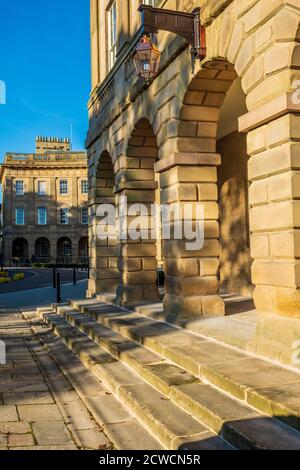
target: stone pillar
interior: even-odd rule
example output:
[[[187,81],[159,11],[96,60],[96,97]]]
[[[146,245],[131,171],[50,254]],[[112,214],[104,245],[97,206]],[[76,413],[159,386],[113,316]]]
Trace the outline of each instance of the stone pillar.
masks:
[[[248,137],[248,152],[251,157],[249,161],[250,196],[250,211],[251,253],[254,260],[252,268],[252,280],[256,286],[254,294],[255,303],[258,310],[264,312],[273,312],[287,316],[300,317],[300,199],[300,146],[299,142],[300,128],[300,116],[288,112],[289,105],[282,108],[281,104],[287,100],[277,99],[271,104],[263,106],[259,112],[252,112],[241,119],[240,126],[243,131],[249,130]],[[257,122],[258,117],[266,119]],[[278,118],[280,112],[286,114]]]
[[[118,199],[118,206],[120,211],[120,205],[122,198],[126,198],[127,208],[127,229],[123,233],[125,238],[120,240],[121,255],[119,260],[120,278],[121,281],[117,290],[117,304],[125,306],[135,303],[148,302],[159,302],[159,294],[157,284],[157,257],[156,234],[152,237],[151,232],[152,217],[151,216],[151,205],[155,203],[155,192],[158,184],[154,181],[130,181],[119,186]],[[144,235],[136,240],[132,239],[129,231],[133,224],[139,224],[138,232],[143,231]],[[140,204],[147,210],[148,217],[138,210]],[[142,170],[135,170],[135,177],[137,177]]]
[[[165,271],[166,279],[164,305],[165,312],[172,320],[189,318],[195,316],[224,315],[225,311],[224,301],[219,297],[219,225],[218,193],[217,184],[217,167],[221,162],[220,156],[216,154],[177,154],[161,161],[156,166],[156,170],[161,173],[161,204],[179,204],[182,208],[185,203],[191,203],[195,215],[195,205],[202,202],[204,206],[204,236],[205,240],[203,248],[195,251],[187,249],[186,244],[189,240],[163,240],[163,253],[165,260]]]
[[[93,180],[91,191],[92,195],[89,202],[89,246],[90,274],[88,292],[88,297],[92,297],[97,294],[111,293],[115,293],[119,282],[119,275],[118,262],[120,251],[118,240],[115,240],[110,237],[102,239],[98,236],[100,228],[102,234],[107,226],[107,220],[99,215],[99,206],[107,204],[115,207],[114,180],[114,173],[112,167],[112,163],[109,155],[103,155],[100,160],[97,175]]]

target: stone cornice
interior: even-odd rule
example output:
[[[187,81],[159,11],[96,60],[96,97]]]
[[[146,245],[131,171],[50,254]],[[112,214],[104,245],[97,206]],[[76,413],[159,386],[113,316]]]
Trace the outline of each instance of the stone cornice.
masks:
[[[300,99],[296,97],[295,93],[288,93],[278,97],[256,109],[244,115],[239,118],[239,132],[248,132],[268,123],[286,114],[293,113],[300,113],[300,103],[297,104],[297,100]]]

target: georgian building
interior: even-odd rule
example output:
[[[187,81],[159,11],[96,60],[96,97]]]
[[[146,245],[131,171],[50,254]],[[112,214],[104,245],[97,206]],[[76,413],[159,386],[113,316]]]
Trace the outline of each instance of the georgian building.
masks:
[[[72,152],[69,139],[38,137],[35,143],[35,154],[6,153],[4,162],[1,166],[0,173],[3,197],[3,253],[6,264],[18,262],[23,263],[34,262],[39,263],[62,262],[66,263],[82,261],[86,262],[88,255],[88,194],[87,157],[85,152]]]
[[[89,103],[89,130],[87,141],[89,165],[91,226],[89,296],[111,292],[121,305],[139,302],[154,302],[159,299],[156,274],[160,244],[150,238],[134,243],[130,240],[97,240],[97,206],[108,201],[118,206],[121,196],[127,196],[131,203],[160,201],[165,204],[182,203],[203,203],[205,210],[205,244],[201,251],[188,251],[183,240],[170,239],[163,242],[162,255],[166,279],[163,303],[167,318],[187,318],[225,314],[225,295],[241,295],[253,298],[257,312],[270,312],[276,315],[278,332],[285,327],[284,317],[300,317],[300,233],[299,176],[300,136],[299,98],[300,52],[299,1],[266,0],[163,0],[143,2],[156,7],[192,13],[195,8],[201,7],[200,18],[206,34],[206,57],[202,60],[191,61],[190,45],[178,35],[159,30],[154,42],[161,53],[160,68],[155,78],[147,82],[138,77],[132,59],[142,34],[138,0],[91,0],[92,91]],[[276,323],[266,320],[264,334]]]

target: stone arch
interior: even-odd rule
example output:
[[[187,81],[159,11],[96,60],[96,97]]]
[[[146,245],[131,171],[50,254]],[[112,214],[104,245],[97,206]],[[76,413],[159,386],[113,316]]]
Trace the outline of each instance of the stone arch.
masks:
[[[89,249],[89,241],[88,237],[83,237],[79,239],[78,246],[78,251],[79,259],[81,263],[85,263],[88,261]]]
[[[95,173],[91,190],[89,205],[90,218],[89,231],[89,245],[90,273],[88,295],[91,297],[97,294],[109,293],[114,294],[116,290],[119,280],[118,260],[119,254],[119,249],[117,237],[107,234],[108,225],[106,213],[102,213],[101,207],[108,206],[115,210],[115,177],[113,164],[109,152],[105,150],[101,154],[95,166]]]
[[[41,260],[42,261],[49,261],[49,260],[51,256],[51,249],[50,242],[47,238],[43,237],[36,239],[35,246],[35,257],[37,261]]]
[[[61,237],[57,242],[57,262],[60,263],[67,264],[72,262],[73,250],[73,245],[71,239],[67,237]]]
[[[148,119],[142,117],[135,125],[129,139],[127,151],[124,157],[124,164],[118,171],[116,175],[116,189],[118,201],[118,207],[120,212],[120,204],[126,199],[127,206],[126,210],[128,225],[123,231],[120,245],[121,253],[119,266],[120,272],[120,282],[117,292],[117,300],[119,304],[124,305],[139,301],[157,301],[159,297],[157,283],[157,245],[156,236],[151,235],[151,224],[154,220],[151,216],[151,205],[155,203],[157,195],[158,184],[156,180],[154,167],[158,157],[158,149],[153,129]],[[131,229],[135,223],[139,235],[133,240]]]
[[[17,258],[22,262],[28,260],[29,252],[29,246],[28,241],[24,238],[17,238],[13,241],[12,246],[12,258]]]
[[[218,274],[219,268],[219,213],[217,201],[217,169],[221,162],[217,146],[217,133],[221,110],[226,94],[238,76],[245,94],[248,112],[240,118],[240,131],[247,133],[247,154],[249,158],[248,171],[250,183],[249,199],[252,267],[252,280],[255,285],[254,297],[257,310],[266,310],[289,315],[299,315],[300,302],[296,240],[297,234],[295,218],[299,211],[296,194],[291,188],[292,182],[297,176],[292,173],[291,157],[296,148],[299,112],[285,95],[292,91],[292,83],[300,79],[299,68],[299,45],[294,41],[299,34],[299,14],[284,7],[269,18],[260,7],[263,2],[259,2],[239,20],[232,9],[221,14],[219,20],[208,25],[208,56],[190,83],[174,125],[173,142],[166,148],[171,150],[169,159],[164,156],[159,165],[159,171],[163,173],[163,192],[167,199],[174,198],[178,201],[204,201],[207,239],[201,256],[199,252],[198,265],[174,240],[165,244],[167,281],[166,285],[165,310],[176,315],[182,312],[207,315],[225,313],[224,306],[219,296]],[[277,190],[283,180],[288,181],[289,188],[284,195]],[[280,148],[286,154],[287,169],[279,161]],[[220,31],[226,23],[229,33],[222,43]],[[288,229],[280,223],[284,212],[290,215],[285,223]],[[293,24],[292,30],[285,29],[288,23]],[[229,14],[230,28],[224,17]]]

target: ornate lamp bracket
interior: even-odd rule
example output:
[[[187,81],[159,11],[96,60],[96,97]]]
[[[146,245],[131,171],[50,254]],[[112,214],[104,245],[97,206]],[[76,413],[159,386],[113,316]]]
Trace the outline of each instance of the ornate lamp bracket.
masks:
[[[200,16],[200,8],[198,8],[191,13],[188,13],[171,10],[156,8],[150,6],[142,5],[138,8],[142,15],[142,30],[143,34],[155,34],[162,30],[170,32],[178,35],[185,39],[192,47],[191,53],[194,59],[204,59],[206,55],[206,41],[205,28],[201,25]]]

